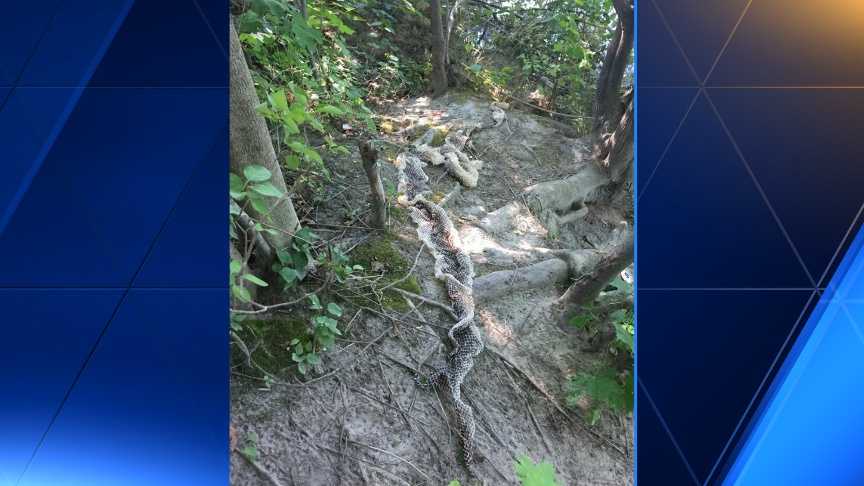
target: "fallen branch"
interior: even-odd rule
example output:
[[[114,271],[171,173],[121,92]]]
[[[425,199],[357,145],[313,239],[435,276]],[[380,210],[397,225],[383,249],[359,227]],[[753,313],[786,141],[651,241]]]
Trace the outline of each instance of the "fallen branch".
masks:
[[[450,306],[433,300],[414,293],[403,290],[404,289],[394,288],[393,290],[405,296],[418,300],[422,302],[436,307],[445,311],[448,315],[454,319],[454,321],[458,321],[458,318]]]
[[[370,141],[366,140],[360,144],[360,153],[364,170],[369,181],[370,189],[370,194],[369,198],[372,209],[372,213],[370,221],[371,226],[378,229],[384,229],[386,222],[386,199],[380,174],[378,163],[378,152],[375,150]]]

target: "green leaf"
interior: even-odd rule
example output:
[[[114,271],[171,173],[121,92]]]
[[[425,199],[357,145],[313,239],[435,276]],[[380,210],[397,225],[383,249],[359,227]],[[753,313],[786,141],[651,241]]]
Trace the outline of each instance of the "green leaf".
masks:
[[[300,158],[293,154],[287,156],[285,162],[286,167],[291,170],[295,170],[299,168],[300,164]]]
[[[342,116],[346,113],[339,108],[335,106],[327,104],[319,105],[316,111],[337,117]]]
[[[558,486],[554,467],[549,463],[544,461],[536,465],[528,456],[523,455],[519,458],[519,462],[514,463],[514,468],[523,486]]]
[[[258,212],[262,214],[267,214],[270,212],[270,208],[267,204],[264,199],[259,196],[254,198],[250,197],[250,203],[253,208]]]
[[[229,268],[230,269],[230,273],[232,276],[237,274],[241,271],[242,267],[242,263],[238,260],[231,260]]]
[[[327,306],[327,311],[332,315],[336,317],[340,317],[343,313],[342,308],[338,305],[334,303],[329,303]]]
[[[587,395],[595,402],[617,412],[623,412],[632,410],[632,395],[620,381],[614,369],[610,368],[605,368],[593,374],[589,373],[580,373],[572,377],[568,385],[568,403],[575,404],[579,397]]]
[[[574,316],[570,319],[569,324],[579,329],[585,329],[589,324],[593,322],[594,318],[592,315],[586,313]]]
[[[236,285],[232,285],[232,293],[240,300],[244,302],[251,302],[251,295],[247,289],[241,285]]]
[[[322,361],[321,360],[320,356],[316,353],[311,353],[307,355],[306,356],[306,361],[309,365],[313,365],[313,366],[318,364]]]
[[[299,128],[297,124],[290,116],[286,115],[282,119],[283,126],[285,127],[286,133],[285,137],[299,133]]]
[[[311,303],[309,308],[312,310],[319,310],[323,309],[323,308],[317,295],[312,293],[309,297]]]
[[[288,104],[286,96],[283,90],[279,90],[268,94],[268,100],[273,107],[282,110],[288,110]]]
[[[448,483],[448,486],[461,486],[461,483],[457,480],[453,480]]]
[[[308,147],[304,143],[294,140],[296,141],[289,142],[287,145],[294,151],[301,154],[308,150]]]
[[[240,207],[234,200],[230,200],[229,203],[229,214],[232,215],[239,216],[241,212],[241,208]]]
[[[262,287],[266,287],[270,285],[265,281],[254,275],[250,274],[244,274],[242,278],[256,285]]]
[[[634,345],[634,336],[632,332],[628,327],[632,328],[632,326],[628,326],[620,323],[617,323],[614,325],[616,333],[616,340],[624,346],[628,350],[632,352]]]
[[[258,165],[250,165],[243,168],[244,175],[249,181],[256,182],[261,182],[268,181],[272,175],[270,171],[266,168],[262,166]]]
[[[319,164],[323,164],[323,160],[318,152],[311,148],[307,148],[307,149],[303,151],[303,154],[306,159],[317,162]]]
[[[252,185],[251,188],[254,191],[265,196],[275,197],[278,198],[283,196],[284,194],[270,182],[261,183]]]
[[[295,233],[295,237],[306,243],[310,243],[316,241],[321,238],[316,234],[309,228],[303,228]]]
[[[234,173],[229,173],[229,188],[232,193],[235,192],[239,193],[244,191],[244,182],[242,178]]]
[[[253,462],[257,460],[258,454],[257,447],[250,445],[243,447],[240,452],[246,457]]]
[[[279,271],[280,276],[288,283],[292,283],[296,280],[298,280],[298,273],[295,269],[288,267],[282,267]]]

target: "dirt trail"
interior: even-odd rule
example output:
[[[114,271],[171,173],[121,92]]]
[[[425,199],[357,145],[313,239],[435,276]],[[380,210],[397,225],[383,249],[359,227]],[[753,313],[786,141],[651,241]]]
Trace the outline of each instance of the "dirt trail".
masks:
[[[322,370],[303,386],[291,375],[263,390],[257,381],[235,377],[232,396],[232,419],[242,446],[251,432],[257,436],[258,464],[282,485],[445,485],[456,478],[463,484],[518,485],[512,463],[522,454],[554,464],[561,485],[632,485],[632,421],[607,416],[590,428],[575,410],[563,407],[563,385],[568,374],[591,367],[598,359],[581,337],[559,329],[550,318],[550,306],[563,289],[551,287],[515,292],[477,306],[477,320],[487,345],[462,387],[477,416],[477,463],[468,469],[458,461],[461,454],[447,392],[418,390],[412,378],[419,364],[439,365],[448,353],[446,332],[453,320],[436,307],[415,299],[416,311],[400,300],[388,307],[380,296],[345,295],[347,337],[323,356]],[[588,147],[584,140],[569,138],[548,120],[508,108],[506,123],[471,136],[475,155],[484,161],[477,189],[463,189],[445,205],[475,263],[476,277],[498,270],[512,270],[549,258],[548,249],[589,248],[604,240],[625,211],[614,207],[593,207],[588,215],[551,240],[545,228],[520,200],[523,189],[535,183],[564,178],[588,161]],[[392,165],[396,153],[431,127],[449,131],[490,116],[489,101],[453,95],[434,102],[422,98],[389,107],[385,120],[386,142],[382,147],[382,176],[387,187],[395,188],[398,172]],[[347,251],[361,252],[381,234],[345,223],[360,219],[368,190],[357,153],[331,162],[335,180],[313,215],[320,229]],[[411,269],[424,298],[446,303],[442,287],[433,275],[433,258],[418,242],[414,226],[405,214],[394,208],[390,214],[392,237],[386,240]],[[274,484],[237,453],[232,454],[232,485]],[[459,184],[439,166],[426,169],[434,192],[447,195]],[[372,262],[366,270],[373,273],[388,262]]]

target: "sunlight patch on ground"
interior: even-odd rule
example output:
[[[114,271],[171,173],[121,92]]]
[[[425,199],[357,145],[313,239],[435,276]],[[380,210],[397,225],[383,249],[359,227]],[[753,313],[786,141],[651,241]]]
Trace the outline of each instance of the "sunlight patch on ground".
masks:
[[[483,230],[474,226],[463,226],[460,230],[460,235],[463,244],[463,248],[470,254],[482,254],[492,252],[514,256],[528,256],[530,252],[509,249],[501,245],[496,241],[488,236]]]
[[[513,329],[505,322],[500,321],[494,313],[487,309],[479,310],[478,316],[480,323],[485,330],[487,338],[489,341],[499,347],[507,347],[513,340]]]

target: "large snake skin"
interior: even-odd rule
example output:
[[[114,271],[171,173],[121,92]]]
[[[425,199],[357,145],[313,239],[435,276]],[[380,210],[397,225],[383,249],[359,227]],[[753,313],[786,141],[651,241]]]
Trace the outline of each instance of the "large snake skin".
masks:
[[[472,261],[464,249],[459,235],[444,209],[438,205],[425,199],[424,194],[429,193],[428,178],[423,170],[425,164],[413,153],[402,153],[396,158],[399,169],[399,192],[404,195],[403,203],[410,208],[411,216],[417,227],[418,236],[431,251],[435,259],[435,276],[444,282],[453,310],[459,321],[449,330],[448,335],[454,347],[445,365],[424,378],[418,376],[416,380],[419,386],[430,387],[445,381],[455,405],[458,432],[462,441],[465,463],[470,464],[473,458],[474,438],[476,427],[472,407],[462,400],[461,384],[474,365],[474,358],[483,350],[484,346],[480,333],[474,324],[473,271]]]

